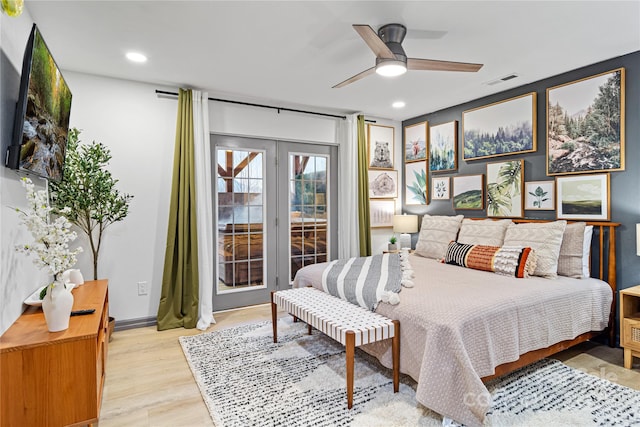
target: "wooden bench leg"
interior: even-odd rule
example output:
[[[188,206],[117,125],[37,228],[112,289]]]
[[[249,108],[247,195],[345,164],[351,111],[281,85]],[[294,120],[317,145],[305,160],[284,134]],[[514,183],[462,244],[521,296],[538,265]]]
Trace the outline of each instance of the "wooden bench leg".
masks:
[[[393,320],[394,328],[395,331],[394,336],[392,339],[392,355],[393,373],[393,377],[394,393],[397,393],[399,390],[399,381],[400,345],[400,322],[397,320]]]
[[[274,297],[275,291],[271,291],[271,308],[272,318],[273,338],[273,342],[277,344],[277,305],[274,300],[275,296]]]
[[[312,326],[309,324],[307,324],[308,330],[308,335],[312,335]]]
[[[347,393],[348,409],[351,409],[353,405],[353,394],[354,372],[355,339],[355,333],[352,331],[346,331],[346,371]]]

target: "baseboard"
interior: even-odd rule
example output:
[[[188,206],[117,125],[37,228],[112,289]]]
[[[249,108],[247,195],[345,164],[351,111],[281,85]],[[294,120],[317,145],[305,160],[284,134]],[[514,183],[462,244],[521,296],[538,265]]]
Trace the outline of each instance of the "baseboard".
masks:
[[[153,316],[154,317],[139,318],[135,319],[123,320],[119,321],[116,319],[114,330],[118,331],[142,327],[153,326],[157,324],[157,317]]]

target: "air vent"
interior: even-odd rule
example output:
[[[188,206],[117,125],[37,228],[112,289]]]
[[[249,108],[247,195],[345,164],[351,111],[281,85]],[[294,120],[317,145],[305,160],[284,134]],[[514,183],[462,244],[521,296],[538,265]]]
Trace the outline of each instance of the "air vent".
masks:
[[[515,73],[511,73],[505,76],[483,83],[490,86],[502,83],[518,77],[520,77]]]

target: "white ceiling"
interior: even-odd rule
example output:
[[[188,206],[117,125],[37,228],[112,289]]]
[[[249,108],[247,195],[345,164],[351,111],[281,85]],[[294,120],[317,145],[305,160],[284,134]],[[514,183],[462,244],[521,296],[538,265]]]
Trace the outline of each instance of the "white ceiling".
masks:
[[[373,116],[402,120],[498,92],[606,59],[640,50],[640,1],[285,1],[27,1],[27,7],[62,69],[177,87],[189,87],[208,91],[213,96],[340,113],[361,111]],[[351,24],[368,24],[375,28],[393,22],[403,23],[410,31],[403,45],[409,57],[483,63],[484,67],[477,73],[413,71],[397,78],[384,78],[375,74],[341,89],[332,89],[333,85],[376,64],[374,55],[352,29]],[[143,52],[150,58],[145,65],[130,64],[123,56],[128,49]],[[491,87],[484,83],[517,72],[518,78]],[[390,107],[394,100],[404,100],[407,106],[399,111]]]

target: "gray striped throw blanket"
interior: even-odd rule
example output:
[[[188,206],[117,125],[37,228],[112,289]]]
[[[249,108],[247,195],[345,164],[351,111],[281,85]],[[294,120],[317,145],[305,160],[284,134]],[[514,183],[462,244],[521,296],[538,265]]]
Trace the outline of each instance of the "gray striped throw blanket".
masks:
[[[374,311],[380,301],[396,304],[400,302],[398,294],[403,286],[409,287],[414,286],[412,282],[413,272],[410,267],[407,253],[399,254],[386,254],[335,260],[329,263],[322,274],[322,284],[324,291],[332,295],[368,309]]]

